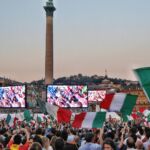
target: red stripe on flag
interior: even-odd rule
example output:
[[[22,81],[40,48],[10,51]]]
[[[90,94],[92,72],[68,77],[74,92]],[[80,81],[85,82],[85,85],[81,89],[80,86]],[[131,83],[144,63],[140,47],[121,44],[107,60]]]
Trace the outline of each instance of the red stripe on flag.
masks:
[[[13,126],[15,127],[18,120],[19,120],[16,116],[13,121],[14,125]]]
[[[81,113],[77,115],[75,115],[75,118],[72,124],[73,127],[76,128],[81,128],[82,123],[86,115],[86,113],[84,112],[82,113]]]
[[[59,108],[57,112],[57,119],[60,124],[62,122],[69,123],[71,118],[72,112],[70,110],[62,109],[64,108]]]
[[[114,94],[107,94],[105,98],[100,104],[100,108],[105,109],[109,109],[114,96]]]
[[[133,117],[134,121],[135,120],[139,118],[137,114],[134,113],[130,115]]]
[[[139,110],[142,114],[146,109],[146,107],[140,107]]]

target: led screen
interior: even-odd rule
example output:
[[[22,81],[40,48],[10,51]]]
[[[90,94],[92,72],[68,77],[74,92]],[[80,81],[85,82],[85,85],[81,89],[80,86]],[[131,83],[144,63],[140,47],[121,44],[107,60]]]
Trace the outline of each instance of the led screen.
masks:
[[[52,104],[56,105],[60,107],[88,107],[87,94],[87,86],[72,86],[62,85],[64,86],[60,85],[49,85],[47,88],[47,102],[51,103]]]
[[[15,108],[20,107],[18,108],[22,107],[22,108],[26,107],[25,92],[26,89],[25,86],[10,86],[8,87],[0,87],[0,107],[3,108],[9,108],[7,107]]]
[[[106,92],[105,90],[97,90],[93,91],[88,91],[88,101],[91,102],[98,102],[96,101],[100,102],[105,98]]]

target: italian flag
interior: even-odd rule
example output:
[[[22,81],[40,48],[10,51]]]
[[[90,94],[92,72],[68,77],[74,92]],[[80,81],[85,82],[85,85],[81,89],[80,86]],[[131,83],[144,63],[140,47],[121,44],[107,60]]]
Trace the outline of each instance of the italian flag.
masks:
[[[150,67],[146,67],[142,68],[139,68],[134,70],[135,73],[139,81],[142,88],[143,88],[144,92],[146,95],[149,101],[150,101]]]
[[[6,119],[6,123],[11,127],[15,126],[18,120],[18,118],[16,116],[8,114]]]
[[[50,115],[56,119],[59,123],[66,122],[64,123],[69,123],[71,119],[72,112],[69,110],[55,106],[56,105],[51,105],[50,103],[46,103],[46,109],[49,115]]]
[[[75,118],[72,124],[73,127],[76,128],[100,128],[102,127],[106,117],[106,112],[82,112],[82,113],[75,115]]]
[[[124,93],[117,93],[113,94],[107,94],[104,100],[101,102],[100,107],[107,110],[114,112],[119,112],[123,115],[127,117],[128,114],[129,116],[132,112],[134,105],[135,107],[136,101],[138,96]]]

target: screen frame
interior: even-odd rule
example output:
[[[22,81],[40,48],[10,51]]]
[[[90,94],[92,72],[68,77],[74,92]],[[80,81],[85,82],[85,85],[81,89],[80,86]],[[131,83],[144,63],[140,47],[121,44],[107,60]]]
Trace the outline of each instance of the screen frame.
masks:
[[[25,103],[25,107],[1,107],[0,105],[0,109],[19,109],[17,108],[22,109],[26,109],[27,107],[27,85],[25,84],[20,84],[22,85],[19,84],[17,85],[10,85],[4,86],[0,86],[0,88],[11,87],[24,86],[25,88],[25,99],[24,97]]]
[[[83,85],[79,84],[81,85],[75,84],[76,85],[71,84],[73,85],[61,84],[56,85],[58,84],[47,84],[46,87],[46,102],[49,103],[48,100],[48,89],[47,91],[49,85],[50,86],[86,86],[87,88],[87,93],[86,91],[87,97],[86,99],[87,103],[87,107],[61,107],[57,105],[55,105],[55,106],[66,109],[73,109],[80,108],[80,109],[84,108],[82,109],[87,108],[89,107],[88,98],[88,85],[83,84],[85,85]]]

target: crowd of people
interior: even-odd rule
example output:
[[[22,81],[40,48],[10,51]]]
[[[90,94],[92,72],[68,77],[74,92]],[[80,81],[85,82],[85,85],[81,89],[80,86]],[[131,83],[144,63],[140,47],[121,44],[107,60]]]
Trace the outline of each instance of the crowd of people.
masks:
[[[5,120],[0,122],[0,150],[135,150],[133,149],[140,150],[150,150],[150,128],[141,123],[137,124],[133,122],[124,123],[120,121],[106,121],[101,129],[76,129],[72,128],[70,124],[64,124],[66,123],[59,124],[55,121],[47,121],[39,123],[37,122],[32,123],[28,123],[24,121],[23,122],[12,127],[6,124]]]

